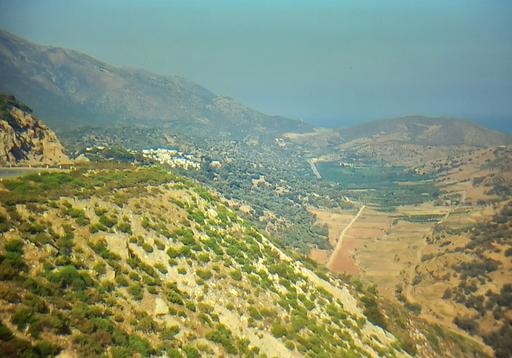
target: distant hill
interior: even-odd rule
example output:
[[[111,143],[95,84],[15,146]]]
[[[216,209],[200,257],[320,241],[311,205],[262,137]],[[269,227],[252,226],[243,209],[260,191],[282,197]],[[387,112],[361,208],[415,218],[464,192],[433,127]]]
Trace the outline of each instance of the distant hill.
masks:
[[[17,100],[14,96],[0,94],[0,165],[13,164],[54,164],[69,163],[70,161],[66,154],[64,153],[64,149],[54,132],[47,127],[43,122],[33,116],[30,108]]]
[[[275,136],[288,131],[299,131],[308,130],[309,126],[303,122],[276,116],[270,116],[253,110],[227,97],[218,96],[197,84],[176,76],[162,76],[141,70],[115,67],[73,50],[37,45],[4,31],[0,31],[0,91],[11,93],[32,105],[35,112],[45,118],[49,124],[58,130],[79,126],[123,126],[135,124],[150,127],[164,127],[171,128],[177,132],[200,136],[224,135],[231,138],[243,138],[249,135],[264,135]]]
[[[441,145],[445,146],[454,145],[462,145],[484,147],[488,146],[512,143],[512,135],[510,134],[484,128],[470,121],[460,119],[446,118],[435,118],[420,116],[411,116],[400,118],[374,121],[366,123],[347,129],[340,130],[342,140],[345,142],[363,138],[388,137],[387,139],[411,144],[426,145]]]

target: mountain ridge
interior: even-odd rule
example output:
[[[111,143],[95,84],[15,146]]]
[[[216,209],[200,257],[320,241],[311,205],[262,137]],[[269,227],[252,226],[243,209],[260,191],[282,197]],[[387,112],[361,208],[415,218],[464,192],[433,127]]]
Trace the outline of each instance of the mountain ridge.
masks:
[[[0,29],[0,76],[4,79],[0,85],[0,91],[12,93],[27,102],[57,130],[71,126],[128,124],[155,127],[171,127],[178,132],[200,136],[213,133],[232,138],[239,139],[249,136],[276,136],[283,132],[308,130],[310,126],[303,122],[279,116],[271,116],[251,109],[227,97],[219,96],[199,85],[178,76],[162,76],[143,70],[113,66],[78,51],[56,47],[38,45]]]

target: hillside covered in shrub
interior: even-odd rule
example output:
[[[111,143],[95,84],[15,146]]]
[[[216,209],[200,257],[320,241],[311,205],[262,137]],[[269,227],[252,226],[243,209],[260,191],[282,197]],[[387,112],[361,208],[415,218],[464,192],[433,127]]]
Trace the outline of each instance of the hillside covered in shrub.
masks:
[[[365,289],[360,283],[328,273],[297,254],[280,248],[231,210],[226,200],[200,185],[157,168],[133,170],[120,167],[115,169],[83,168],[74,172],[31,175],[4,181],[0,193],[0,356],[53,356],[62,352],[81,357],[107,356],[120,357],[145,356],[192,357],[210,356],[278,357],[337,357],[430,355],[447,348],[456,352],[466,351],[478,357],[477,349],[459,337],[447,332],[437,336],[434,344],[429,337],[429,327],[379,299],[376,290]]]

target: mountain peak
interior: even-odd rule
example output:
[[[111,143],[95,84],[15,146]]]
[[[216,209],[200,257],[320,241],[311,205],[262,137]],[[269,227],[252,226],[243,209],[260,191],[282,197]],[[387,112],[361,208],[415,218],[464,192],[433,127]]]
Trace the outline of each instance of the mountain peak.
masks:
[[[309,128],[305,123],[287,118],[269,116],[251,109],[229,98],[217,96],[210,91],[192,82],[177,76],[164,76],[137,69],[115,67],[76,51],[54,47],[35,45],[5,31],[0,31],[0,76],[3,80],[0,84],[0,91],[8,91],[31,103],[36,112],[44,117],[56,129],[90,125],[109,126],[121,124],[140,125],[155,127],[170,127],[178,133],[196,136],[215,134],[235,138],[243,138],[249,135],[262,136],[275,136],[288,131],[300,131]]]

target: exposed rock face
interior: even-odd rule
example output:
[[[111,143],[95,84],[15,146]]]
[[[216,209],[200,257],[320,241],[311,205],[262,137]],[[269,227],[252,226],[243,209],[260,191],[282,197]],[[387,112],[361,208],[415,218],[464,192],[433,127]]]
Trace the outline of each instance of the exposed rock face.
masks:
[[[29,164],[33,165],[42,164],[47,164],[52,165],[66,163],[70,163],[70,160],[64,152],[64,148],[53,131],[48,128],[44,123],[32,115],[30,108],[20,103],[12,96],[0,95],[0,165],[13,164]]]

